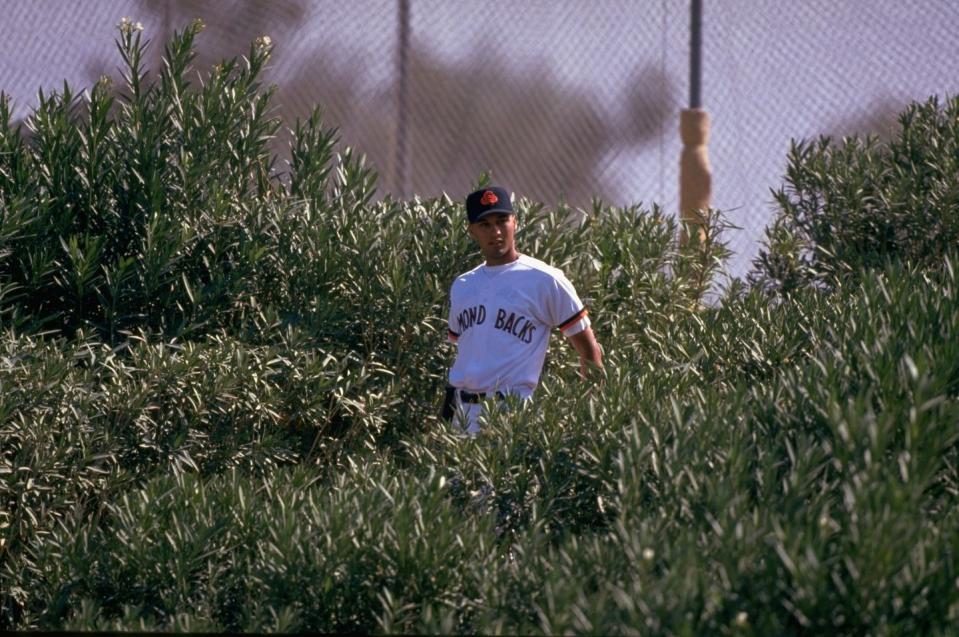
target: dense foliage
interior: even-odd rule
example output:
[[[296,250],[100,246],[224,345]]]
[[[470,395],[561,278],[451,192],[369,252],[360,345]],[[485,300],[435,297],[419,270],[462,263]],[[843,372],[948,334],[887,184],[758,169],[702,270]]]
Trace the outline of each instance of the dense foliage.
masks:
[[[270,91],[256,79],[269,54],[268,41],[257,41],[246,58],[220,64],[199,82],[187,81],[196,23],[168,44],[164,68],[154,80],[144,72],[139,31],[124,22],[119,43],[128,73],[115,95],[105,81],[79,99],[67,88],[43,99],[26,132],[11,128],[7,100],[0,100],[0,555],[0,628],[28,629],[713,634],[883,633],[945,634],[959,621],[959,429],[959,295],[953,237],[943,229],[919,247],[917,230],[892,237],[875,263],[855,216],[803,207],[802,220],[829,219],[832,233],[798,236],[794,202],[784,197],[781,227],[806,242],[797,253],[770,240],[764,263],[806,263],[788,286],[768,267],[751,288],[732,281],[718,305],[703,302],[725,259],[722,216],[711,214],[705,244],[677,251],[675,222],[659,208],[595,206],[584,213],[519,200],[521,250],[562,267],[588,302],[607,365],[606,384],[585,391],[569,349],[556,342],[534,405],[493,413],[488,431],[473,440],[453,436],[434,415],[451,349],[444,343],[446,291],[453,276],[479,258],[464,233],[462,206],[448,199],[376,200],[374,173],[323,128],[319,113],[293,127],[289,169],[280,170],[268,144],[281,125],[269,116]],[[872,214],[892,218],[926,213],[946,196],[927,180],[903,180],[903,203]],[[886,147],[849,141],[844,149],[867,164],[888,162]],[[821,170],[809,154],[794,157],[791,176]],[[829,183],[843,184],[839,161]]]
[[[902,259],[933,266],[940,264],[944,254],[959,244],[959,95],[940,104],[938,97],[912,104],[899,116],[897,134],[886,143],[875,137],[847,138],[838,143],[827,137],[812,141],[794,142],[789,152],[785,186],[774,193],[780,212],[767,231],[767,247],[757,259],[757,281],[783,292],[805,285],[831,286],[840,279],[855,278],[859,272]]]

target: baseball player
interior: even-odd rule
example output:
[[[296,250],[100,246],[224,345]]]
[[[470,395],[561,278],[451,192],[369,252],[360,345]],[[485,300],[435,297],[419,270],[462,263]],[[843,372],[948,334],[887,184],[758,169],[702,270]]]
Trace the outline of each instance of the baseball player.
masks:
[[[481,430],[480,418],[487,400],[498,401],[512,394],[523,400],[529,399],[538,383],[544,362],[551,329],[558,328],[579,354],[581,376],[586,377],[589,366],[602,368],[601,351],[592,331],[587,313],[573,286],[559,269],[517,251],[515,243],[516,217],[508,192],[500,187],[488,187],[471,193],[466,200],[469,233],[479,246],[485,262],[456,278],[451,287],[448,337],[457,347],[457,355],[450,371],[442,417],[452,421],[455,429],[474,435]]]

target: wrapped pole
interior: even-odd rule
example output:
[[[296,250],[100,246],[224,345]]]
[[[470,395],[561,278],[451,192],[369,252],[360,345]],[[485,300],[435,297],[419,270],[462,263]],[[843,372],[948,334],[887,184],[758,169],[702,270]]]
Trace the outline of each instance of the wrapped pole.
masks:
[[[700,240],[705,239],[705,232],[702,226],[705,222],[704,212],[710,208],[712,178],[707,149],[710,124],[708,112],[700,108],[683,109],[680,114],[680,133],[683,146],[680,158],[680,203],[681,219],[692,232],[697,226]],[[686,245],[689,239],[686,227],[681,228],[680,245]]]
[[[704,212],[709,209],[711,200],[712,180],[707,148],[710,126],[709,115],[701,106],[702,0],[691,0],[690,79],[690,91],[689,108],[680,111],[680,134],[683,147],[681,152],[679,178],[680,191],[679,204],[681,221],[692,229],[698,226],[699,239],[704,239]],[[685,226],[681,229],[680,246],[688,244],[689,237]]]

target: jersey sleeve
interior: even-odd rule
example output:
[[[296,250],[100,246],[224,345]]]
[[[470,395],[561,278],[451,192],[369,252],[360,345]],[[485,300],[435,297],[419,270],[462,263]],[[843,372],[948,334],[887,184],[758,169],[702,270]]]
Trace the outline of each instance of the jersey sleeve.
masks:
[[[566,336],[572,336],[589,327],[590,323],[586,308],[578,296],[573,286],[565,276],[560,273],[554,277],[547,305],[552,325],[558,328]]]
[[[460,336],[458,332],[454,331],[455,321],[455,316],[453,294],[453,290],[451,285],[448,318],[448,330],[447,337],[449,341],[455,344]]]

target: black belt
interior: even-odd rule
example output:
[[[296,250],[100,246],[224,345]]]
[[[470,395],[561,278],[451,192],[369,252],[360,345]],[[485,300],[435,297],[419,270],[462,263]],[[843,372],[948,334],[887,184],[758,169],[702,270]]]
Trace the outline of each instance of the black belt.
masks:
[[[495,396],[498,400],[503,400],[507,397],[503,392],[497,391],[494,393],[474,393],[463,390],[458,390],[460,400],[465,403],[478,403],[489,397]]]

